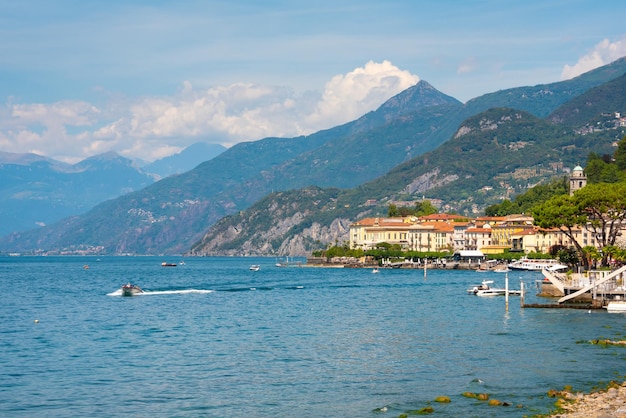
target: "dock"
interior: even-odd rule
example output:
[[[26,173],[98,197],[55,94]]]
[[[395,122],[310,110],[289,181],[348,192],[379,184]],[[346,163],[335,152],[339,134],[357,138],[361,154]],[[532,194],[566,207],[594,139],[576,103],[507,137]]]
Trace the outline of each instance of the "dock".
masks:
[[[561,308],[572,309],[576,309],[593,310],[602,309],[602,306],[598,304],[582,304],[584,303],[576,304],[543,304],[523,304],[522,307],[525,308],[556,308],[563,309]]]

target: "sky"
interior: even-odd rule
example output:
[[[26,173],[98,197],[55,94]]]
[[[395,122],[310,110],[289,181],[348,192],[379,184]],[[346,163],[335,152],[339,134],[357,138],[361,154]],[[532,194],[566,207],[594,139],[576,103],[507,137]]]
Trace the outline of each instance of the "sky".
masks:
[[[295,0],[179,0],[0,0],[0,152],[34,153],[71,163],[111,150],[133,160],[152,161],[181,151],[185,147],[199,141],[230,146],[271,136],[288,137],[306,135],[357,119],[422,79],[462,102],[497,90],[566,80],[626,56],[626,1],[550,0],[332,0],[305,1]]]

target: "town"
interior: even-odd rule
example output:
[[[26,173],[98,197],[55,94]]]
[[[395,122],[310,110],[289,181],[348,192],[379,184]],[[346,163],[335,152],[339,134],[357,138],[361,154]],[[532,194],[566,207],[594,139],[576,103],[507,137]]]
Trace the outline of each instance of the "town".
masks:
[[[515,252],[523,254],[536,253],[548,254],[556,246],[566,248],[574,246],[572,239],[559,228],[551,228],[547,229],[536,226],[531,215],[522,214],[497,217],[491,216],[468,218],[452,214],[442,214],[438,213],[419,217],[412,216],[400,217],[379,217],[362,219],[350,225],[349,249],[373,250],[383,243],[397,246],[404,251],[458,253],[462,251],[471,251],[481,255]],[[602,249],[595,230],[583,225],[574,227],[573,234],[581,245]],[[570,195],[586,186],[587,180],[581,167],[577,166],[572,171],[570,178]]]

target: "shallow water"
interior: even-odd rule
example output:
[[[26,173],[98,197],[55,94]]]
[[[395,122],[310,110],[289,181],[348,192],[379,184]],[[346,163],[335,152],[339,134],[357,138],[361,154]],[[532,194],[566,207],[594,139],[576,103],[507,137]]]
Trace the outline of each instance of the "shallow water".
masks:
[[[0,282],[3,292],[0,308],[0,416],[207,416],[394,417],[403,412],[432,405],[437,416],[521,416],[548,412],[554,400],[545,396],[548,389],[572,385],[575,389],[588,391],[600,383],[623,378],[626,350],[620,347],[600,347],[586,342],[598,338],[623,338],[626,315],[594,311],[559,309],[520,309],[519,297],[511,297],[507,313],[504,297],[482,298],[465,294],[467,289],[488,277],[503,287],[505,274],[456,271],[419,270],[382,270],[376,275],[365,269],[276,268],[272,258],[191,258],[178,267],[162,268],[162,258],[150,257],[0,257]],[[548,302],[534,297],[537,273],[509,272],[510,288],[518,288],[521,279],[528,290],[526,302]],[[464,391],[486,392],[512,406],[494,407],[461,396]],[[147,293],[136,297],[119,297],[119,287],[128,281],[140,285]],[[440,394],[452,398],[450,404],[432,402]],[[259,272],[248,271],[250,264],[261,264]]]

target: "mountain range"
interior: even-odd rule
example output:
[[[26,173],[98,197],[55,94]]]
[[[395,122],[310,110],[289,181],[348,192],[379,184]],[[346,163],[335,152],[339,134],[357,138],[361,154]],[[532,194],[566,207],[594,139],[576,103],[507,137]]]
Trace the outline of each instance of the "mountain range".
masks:
[[[139,190],[153,183],[156,179],[191,170],[199,164],[217,156],[227,148],[220,145],[199,142],[189,146],[178,153],[141,167],[136,163],[113,152],[105,153],[88,158],[75,164],[68,164],[54,159],[31,153],[14,154],[0,151],[0,236],[37,227],[51,224],[67,217],[84,213],[103,201],[115,198],[129,192]]]
[[[105,253],[188,253],[196,255],[217,254],[301,254],[345,236],[348,223],[367,214],[384,212],[389,202],[421,199],[427,195],[443,209],[465,213],[479,213],[485,206],[509,197],[553,176],[564,175],[569,168],[583,163],[588,153],[611,153],[613,144],[624,132],[614,125],[614,112],[620,111],[625,93],[626,59],[622,59],[567,81],[495,92],[462,103],[423,81],[392,98],[377,109],[352,122],[307,136],[292,138],[270,138],[238,144],[187,172],[168,177],[144,188],[102,203],[85,213],[39,229],[12,234],[0,240],[0,249],[7,251],[26,251],[38,248],[56,250],[90,246],[103,248]],[[575,118],[584,109],[590,111],[590,117]],[[606,91],[618,99],[607,100]]]
[[[145,187],[154,182],[154,178],[133,165],[131,161],[122,157],[115,153],[108,153],[92,157],[75,164],[68,164],[34,154],[16,154],[0,152],[0,229],[0,235],[5,235],[11,232],[25,230],[53,223],[69,216],[83,213],[103,201],[117,197],[122,194]]]

